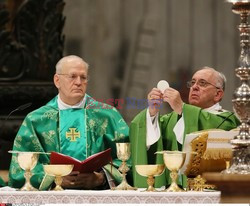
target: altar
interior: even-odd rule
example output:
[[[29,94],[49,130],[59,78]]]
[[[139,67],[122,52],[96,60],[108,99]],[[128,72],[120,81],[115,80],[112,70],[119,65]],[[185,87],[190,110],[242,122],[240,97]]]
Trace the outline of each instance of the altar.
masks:
[[[186,192],[142,192],[141,189],[136,191],[130,191],[126,190],[120,191],[103,190],[99,191],[87,190],[75,190],[53,191],[13,191],[5,190],[7,191],[0,190],[0,203],[33,204],[63,204],[100,203],[111,203],[116,204],[121,203],[125,203],[132,204],[130,203],[143,204],[168,203],[190,203],[194,204],[201,203],[211,204],[220,202],[220,197],[221,193],[219,191],[207,192],[192,192],[194,191]]]

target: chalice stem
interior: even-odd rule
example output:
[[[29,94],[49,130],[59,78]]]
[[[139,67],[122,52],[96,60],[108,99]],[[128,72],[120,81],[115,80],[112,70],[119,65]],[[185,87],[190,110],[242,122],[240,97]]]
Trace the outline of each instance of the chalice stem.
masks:
[[[122,171],[120,172],[125,173],[129,171],[129,169],[125,161],[122,161],[122,163],[120,167],[119,166],[119,171]]]
[[[55,179],[56,187],[53,189],[56,191],[60,191],[64,189],[61,187],[62,181],[62,176],[56,176]]]
[[[148,175],[147,181],[148,187],[146,191],[156,191],[155,187],[154,189],[154,185],[155,179],[154,181],[154,176],[150,175],[149,177]]]
[[[37,191],[37,189],[32,186],[30,182],[30,178],[32,177],[32,174],[30,170],[25,170],[24,176],[25,178],[25,182],[24,186],[19,190],[24,191]]]
[[[170,175],[172,182],[176,183],[178,176],[177,170],[176,172],[175,170],[171,172]]]
[[[121,184],[124,185],[126,185],[127,182],[126,177],[126,173],[123,169],[122,174],[122,180]]]
[[[126,179],[126,174],[129,169],[128,166],[127,166],[125,161],[123,161],[121,167],[120,166],[119,171],[123,172],[122,173],[122,182],[116,187],[111,189],[116,190],[136,190],[136,188],[129,185]]]
[[[32,175],[30,170],[26,170],[24,174],[25,179],[28,184],[30,181],[30,179]]]
[[[164,191],[171,192],[180,192],[185,191],[179,187],[177,183],[178,174],[176,170],[172,170],[174,171],[171,171],[170,175],[172,182],[170,186]]]

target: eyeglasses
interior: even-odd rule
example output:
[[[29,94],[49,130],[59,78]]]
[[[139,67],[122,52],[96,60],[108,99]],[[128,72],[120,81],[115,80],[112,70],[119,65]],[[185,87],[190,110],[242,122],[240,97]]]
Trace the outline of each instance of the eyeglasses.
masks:
[[[62,75],[67,77],[69,80],[69,81],[73,82],[77,80],[78,78],[79,76],[81,81],[81,82],[86,83],[87,83],[89,79],[88,76],[81,75],[71,74],[59,74],[57,75]]]
[[[190,88],[196,84],[196,82],[198,86],[202,88],[205,88],[209,85],[211,85],[218,89],[222,89],[221,88],[214,85],[215,84],[210,83],[203,79],[201,79],[197,81],[196,80],[192,80],[187,82],[187,87]]]

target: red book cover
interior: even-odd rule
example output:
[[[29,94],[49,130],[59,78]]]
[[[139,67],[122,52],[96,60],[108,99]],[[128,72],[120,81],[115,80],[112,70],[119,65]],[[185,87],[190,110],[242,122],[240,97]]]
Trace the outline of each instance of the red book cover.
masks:
[[[79,171],[82,173],[90,173],[94,171],[96,171],[100,169],[107,164],[112,161],[111,152],[111,148],[110,148],[106,150],[95,154],[90,156],[86,159],[82,161],[80,161],[70,156],[55,152],[51,152],[50,160],[50,164],[73,164],[74,166],[73,171]]]

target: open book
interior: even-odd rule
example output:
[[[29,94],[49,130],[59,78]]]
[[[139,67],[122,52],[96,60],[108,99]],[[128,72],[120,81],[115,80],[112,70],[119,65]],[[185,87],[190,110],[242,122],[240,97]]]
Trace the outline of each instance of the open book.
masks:
[[[106,150],[92,155],[90,156],[86,159],[82,161],[80,161],[70,156],[55,152],[51,152],[50,159],[50,164],[73,164],[74,166],[73,171],[79,171],[82,173],[90,173],[94,171],[96,171],[100,169],[107,164],[112,161],[111,154],[111,148],[110,148]]]

